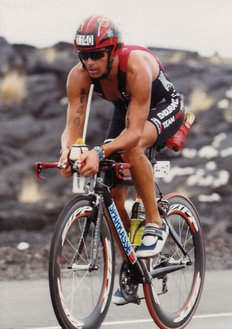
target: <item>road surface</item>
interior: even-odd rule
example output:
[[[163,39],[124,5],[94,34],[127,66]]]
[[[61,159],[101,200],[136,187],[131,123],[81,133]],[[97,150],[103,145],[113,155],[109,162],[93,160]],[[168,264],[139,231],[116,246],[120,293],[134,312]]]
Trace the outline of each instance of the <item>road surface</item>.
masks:
[[[12,281],[0,282],[0,329],[58,329],[59,327],[53,312],[50,299],[47,280],[42,280],[38,281]],[[205,286],[201,301],[197,311],[193,319],[187,328],[192,329],[216,329],[223,328],[232,329],[232,271],[206,272]],[[157,327],[151,319],[146,309],[145,303],[143,300],[140,306],[134,305],[127,305],[120,307],[111,304],[109,312],[105,321],[102,327],[104,329],[121,329],[126,327],[128,329],[156,329]]]

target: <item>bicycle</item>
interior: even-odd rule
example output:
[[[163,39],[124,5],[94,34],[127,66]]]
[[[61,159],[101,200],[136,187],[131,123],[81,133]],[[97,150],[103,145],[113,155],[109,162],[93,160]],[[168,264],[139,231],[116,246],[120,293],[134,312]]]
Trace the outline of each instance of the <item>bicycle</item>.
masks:
[[[55,228],[51,245],[49,264],[49,282],[52,305],[58,321],[62,328],[69,329],[81,328],[86,329],[99,329],[106,316],[112,298],[115,269],[115,253],[113,239],[111,230],[113,226],[125,253],[126,260],[122,263],[119,276],[120,288],[124,298],[128,301],[139,304],[141,299],[137,294],[139,284],[143,286],[144,296],[150,315],[159,328],[163,329],[172,328],[184,328],[191,319],[199,303],[203,287],[205,270],[205,254],[204,239],[200,219],[196,209],[192,203],[187,197],[174,193],[163,195],[157,183],[158,195],[157,201],[160,213],[169,227],[169,237],[161,253],[156,257],[145,259],[138,259],[134,247],[132,246],[111,196],[110,190],[116,177],[127,185],[131,184],[130,178],[123,177],[123,170],[130,168],[129,164],[110,158],[100,161],[99,172],[91,178],[85,179],[84,191],[83,195],[78,195],[66,205],[60,215]],[[43,169],[52,168],[57,168],[57,163],[40,163],[35,163],[35,171],[38,178]],[[156,162],[153,156],[154,150],[150,149],[149,158],[153,166]]]

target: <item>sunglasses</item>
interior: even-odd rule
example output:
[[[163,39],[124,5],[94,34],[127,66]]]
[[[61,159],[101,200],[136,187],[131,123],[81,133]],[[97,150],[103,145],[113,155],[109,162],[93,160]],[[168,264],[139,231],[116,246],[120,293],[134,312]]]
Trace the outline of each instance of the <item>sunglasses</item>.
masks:
[[[106,50],[107,49],[100,49],[102,50],[88,51],[79,51],[78,54],[80,58],[80,59],[85,61],[89,59],[90,58],[92,60],[97,60],[103,58],[105,54]]]

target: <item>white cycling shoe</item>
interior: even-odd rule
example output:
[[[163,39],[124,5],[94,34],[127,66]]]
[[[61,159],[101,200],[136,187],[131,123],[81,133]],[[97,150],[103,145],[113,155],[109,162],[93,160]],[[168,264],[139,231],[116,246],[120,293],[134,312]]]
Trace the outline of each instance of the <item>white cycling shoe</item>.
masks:
[[[126,300],[122,295],[120,288],[117,288],[112,297],[112,301],[114,304],[118,306],[127,304],[130,302],[126,301]]]
[[[144,258],[153,257],[161,252],[165,244],[166,240],[168,236],[169,230],[168,226],[164,223],[163,227],[159,227],[155,224],[148,224],[145,226],[143,236],[142,243],[136,251],[136,255],[140,258]]]
[[[136,294],[135,300],[128,301],[124,298],[120,289],[121,288],[117,288],[114,293],[112,297],[112,301],[115,305],[120,306],[130,303],[135,303],[139,304],[139,300],[142,299],[137,295]]]

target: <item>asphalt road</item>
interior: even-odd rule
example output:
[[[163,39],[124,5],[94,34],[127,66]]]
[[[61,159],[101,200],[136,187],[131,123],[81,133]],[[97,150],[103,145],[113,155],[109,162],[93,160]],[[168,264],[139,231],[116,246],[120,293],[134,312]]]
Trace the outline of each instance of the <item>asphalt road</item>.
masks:
[[[39,281],[24,281],[0,282],[0,329],[57,329],[59,328],[51,306],[47,280]],[[206,272],[205,286],[201,301],[197,311],[192,321],[188,326],[189,329],[217,329],[221,328],[232,329],[232,271],[219,271],[215,272]],[[157,328],[147,311],[144,300],[140,306],[134,305],[126,305],[122,307],[117,307],[112,304],[106,319],[102,327],[104,329],[119,329],[123,328],[132,329],[153,329]]]

